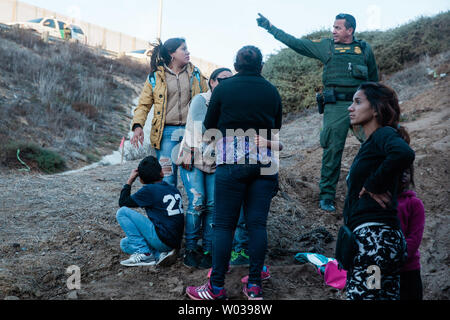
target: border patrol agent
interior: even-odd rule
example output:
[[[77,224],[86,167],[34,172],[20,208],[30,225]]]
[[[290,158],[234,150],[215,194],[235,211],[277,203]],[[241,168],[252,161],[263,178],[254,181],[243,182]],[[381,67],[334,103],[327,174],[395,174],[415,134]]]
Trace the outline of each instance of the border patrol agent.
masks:
[[[336,188],[340,173],[342,155],[350,123],[348,108],[352,101],[357,88],[361,83],[369,81],[378,82],[378,71],[373,52],[369,44],[354,37],[356,26],[355,18],[348,14],[337,14],[333,27],[333,39],[310,40],[296,38],[273,26],[268,19],[260,14],[257,20],[258,26],[265,29],[277,39],[298,53],[307,57],[318,59],[324,64],[323,73],[323,82],[324,88],[322,93],[317,95],[319,113],[324,114],[323,121],[323,126],[320,136],[320,142],[323,152],[320,185],[320,196],[319,208],[331,212],[336,211],[334,203]],[[357,128],[352,128],[355,135],[362,143],[363,139],[362,131]]]

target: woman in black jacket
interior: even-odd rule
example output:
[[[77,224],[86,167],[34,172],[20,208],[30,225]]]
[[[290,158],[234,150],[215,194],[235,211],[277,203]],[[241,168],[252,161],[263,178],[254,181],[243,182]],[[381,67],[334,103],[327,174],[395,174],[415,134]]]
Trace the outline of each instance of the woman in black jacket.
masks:
[[[204,122],[205,128],[209,131],[214,129],[217,143],[216,148],[215,206],[213,246],[213,265],[210,281],[199,287],[187,287],[186,292],[190,298],[200,300],[225,299],[224,282],[230,259],[233,236],[239,216],[241,207],[243,204],[249,235],[248,251],[250,258],[250,268],[248,284],[244,285],[243,292],[248,299],[262,299],[261,276],[267,245],[266,223],[272,197],[276,194],[278,186],[277,160],[273,153],[274,149],[264,147],[255,143],[255,135],[271,138],[271,132],[280,130],[282,113],[281,98],[276,88],[261,76],[262,64],[262,55],[259,49],[253,46],[246,46],[239,50],[235,63],[236,75],[221,82],[214,90]]]
[[[397,216],[397,208],[398,178],[403,170],[410,167],[414,160],[415,154],[409,146],[409,136],[405,128],[399,125],[400,109],[397,96],[394,90],[380,83],[365,83],[360,86],[353,98],[353,103],[349,108],[351,125],[362,125],[367,139],[362,145],[352,164],[347,180],[348,190],[343,214],[345,223],[354,233],[356,240],[356,251],[353,261],[347,276],[347,299],[368,299],[372,300],[399,299],[400,293],[400,277],[399,272],[406,255],[406,243]]]

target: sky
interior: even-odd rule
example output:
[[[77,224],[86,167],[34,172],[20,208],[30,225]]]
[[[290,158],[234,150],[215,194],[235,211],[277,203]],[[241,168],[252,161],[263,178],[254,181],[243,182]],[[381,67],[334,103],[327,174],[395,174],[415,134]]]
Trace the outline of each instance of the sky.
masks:
[[[191,55],[214,63],[221,66],[232,67],[236,53],[243,45],[254,45],[260,48],[265,57],[275,53],[286,46],[273,38],[267,31],[257,26],[256,20],[259,12],[269,19],[273,25],[297,37],[301,37],[315,31],[326,29],[331,31],[335,16],[339,13],[349,13],[355,16],[357,23],[357,31],[386,30],[404,24],[421,16],[430,16],[450,10],[450,0],[369,0],[349,1],[311,0],[195,0],[187,1],[177,0],[162,0],[162,23],[161,34],[162,42],[172,37],[184,37]],[[154,42],[158,33],[158,16],[160,0],[21,0],[21,1],[84,21],[92,23],[142,39]]]

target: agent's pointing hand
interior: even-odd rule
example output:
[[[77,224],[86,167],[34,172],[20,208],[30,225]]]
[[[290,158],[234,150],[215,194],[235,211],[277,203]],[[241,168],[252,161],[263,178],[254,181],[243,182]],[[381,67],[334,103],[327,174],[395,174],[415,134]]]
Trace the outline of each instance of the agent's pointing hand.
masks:
[[[262,15],[263,14],[258,13],[259,17],[259,18],[256,19],[257,21],[258,26],[263,28],[267,30],[269,30],[272,25],[269,20]]]

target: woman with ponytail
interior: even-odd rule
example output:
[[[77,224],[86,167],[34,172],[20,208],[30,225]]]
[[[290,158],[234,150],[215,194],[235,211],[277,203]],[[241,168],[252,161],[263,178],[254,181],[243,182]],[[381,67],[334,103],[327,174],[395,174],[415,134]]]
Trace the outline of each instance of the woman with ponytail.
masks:
[[[150,135],[150,144],[156,151],[156,155],[164,173],[164,181],[176,187],[177,179],[176,153],[172,152],[174,147],[180,142],[183,136],[190,101],[196,95],[208,90],[206,78],[200,72],[190,61],[189,51],[183,38],[170,38],[163,45],[160,40],[154,48],[151,56],[150,73],[139,99],[138,105],[134,111],[132,123],[133,136],[130,142],[137,148],[139,143],[143,144],[144,138],[143,129],[148,115],[153,105],[153,117]]]
[[[399,177],[404,170],[410,167],[414,160],[415,154],[409,146],[409,136],[405,128],[399,125],[400,109],[397,96],[394,90],[380,83],[363,83],[358,89],[353,98],[353,103],[349,108],[351,125],[361,125],[367,138],[362,145],[351,166],[347,179],[347,195],[343,212],[345,224],[352,232],[356,243],[351,265],[348,269],[347,280],[347,298],[351,300],[361,299],[378,300],[398,300],[400,296],[400,269],[406,257],[406,244],[397,215],[397,196],[399,192]]]

